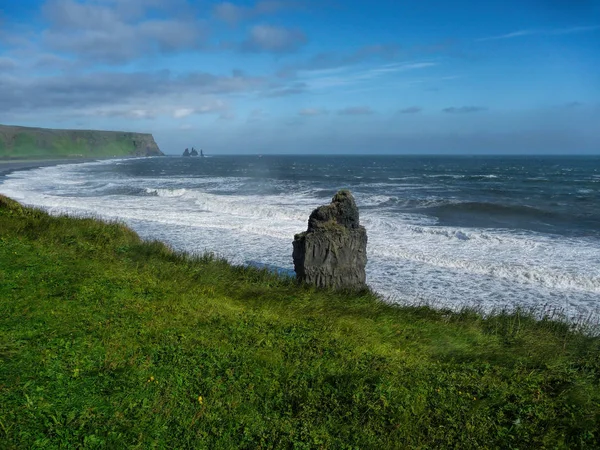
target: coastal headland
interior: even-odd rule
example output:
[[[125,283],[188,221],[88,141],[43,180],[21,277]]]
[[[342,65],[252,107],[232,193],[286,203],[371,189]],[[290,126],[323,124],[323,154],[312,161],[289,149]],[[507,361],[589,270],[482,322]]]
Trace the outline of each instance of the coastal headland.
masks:
[[[71,130],[38,128],[4,125],[0,125],[0,163],[10,161],[25,162],[55,160],[78,160],[121,157],[158,156],[163,155],[151,134],[119,131],[85,130]]]

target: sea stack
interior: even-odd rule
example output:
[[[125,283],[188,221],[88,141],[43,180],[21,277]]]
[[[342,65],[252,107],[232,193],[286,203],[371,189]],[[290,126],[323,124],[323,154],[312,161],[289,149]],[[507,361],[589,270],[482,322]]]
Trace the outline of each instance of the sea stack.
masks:
[[[359,212],[352,194],[347,190],[341,190],[335,194],[330,205],[321,206],[313,211],[309,217],[307,231],[300,234],[295,235],[293,243],[293,259],[296,276],[299,281],[326,288],[358,290],[365,287],[366,278],[365,269],[367,258],[366,250],[367,236],[365,228],[359,224]]]

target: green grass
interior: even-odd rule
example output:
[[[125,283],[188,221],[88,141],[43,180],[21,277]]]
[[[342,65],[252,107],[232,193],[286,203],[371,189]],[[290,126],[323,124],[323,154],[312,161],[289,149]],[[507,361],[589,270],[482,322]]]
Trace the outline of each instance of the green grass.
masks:
[[[79,130],[63,130],[8,126],[0,125],[0,160],[21,159],[56,159],[86,157],[91,158],[125,156],[162,155],[151,134],[146,134],[123,132]]]
[[[517,313],[483,317],[473,312],[454,313],[422,307],[396,307],[384,304],[373,293],[335,293],[296,285],[295,281],[252,268],[234,267],[210,256],[194,257],[178,254],[158,242],[144,242],[123,225],[49,215],[0,197],[0,448],[170,448],[219,449],[256,448],[331,449],[442,448],[553,448],[584,449],[600,447],[600,340],[575,331],[567,324]]]

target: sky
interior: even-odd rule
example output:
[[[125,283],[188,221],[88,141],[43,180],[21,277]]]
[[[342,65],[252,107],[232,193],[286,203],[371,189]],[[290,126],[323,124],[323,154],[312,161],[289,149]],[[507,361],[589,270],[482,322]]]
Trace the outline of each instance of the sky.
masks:
[[[187,147],[203,148],[206,154],[282,153],[449,154],[600,154],[600,0],[270,0],[248,1],[135,0],[0,0],[0,123],[38,127],[137,131],[152,133],[164,153],[179,154]]]

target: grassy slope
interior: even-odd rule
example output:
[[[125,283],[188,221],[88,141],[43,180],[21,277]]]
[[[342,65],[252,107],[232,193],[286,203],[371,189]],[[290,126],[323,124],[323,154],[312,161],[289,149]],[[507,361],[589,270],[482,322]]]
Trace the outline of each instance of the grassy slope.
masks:
[[[600,340],[570,332],[564,324],[511,315],[483,319],[472,313],[455,314],[422,308],[391,307],[380,302],[370,293],[347,295],[314,290],[256,269],[235,267],[209,257],[193,258],[174,253],[160,243],[144,243],[125,226],[62,217],[53,218],[0,197],[0,439],[3,448],[124,448],[284,448],[597,448],[600,444]]]
[[[45,159],[83,157],[92,157],[96,158],[105,157],[142,155],[148,147],[152,155],[161,155],[151,135],[137,133],[79,130],[59,130],[36,128],[4,126],[0,124],[0,159]]]

